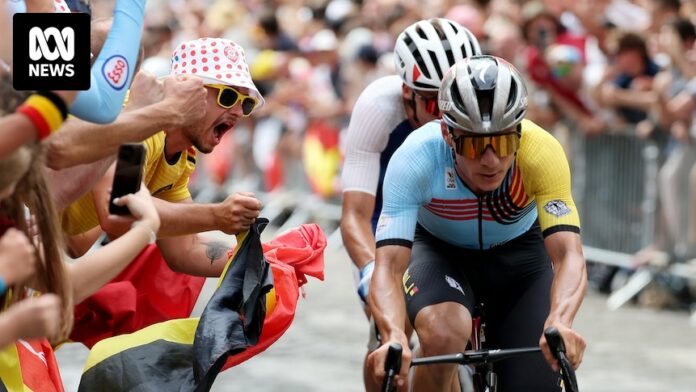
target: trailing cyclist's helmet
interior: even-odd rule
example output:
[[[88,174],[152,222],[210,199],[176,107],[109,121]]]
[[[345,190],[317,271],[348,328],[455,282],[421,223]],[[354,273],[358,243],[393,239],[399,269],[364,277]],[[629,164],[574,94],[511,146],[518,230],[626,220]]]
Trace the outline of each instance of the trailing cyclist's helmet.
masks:
[[[436,91],[439,87],[442,79],[447,70],[458,61],[464,58],[481,54],[481,50],[477,39],[469,30],[455,22],[444,18],[435,18],[427,20],[422,20],[411,25],[402,32],[397,39],[394,50],[396,70],[406,85],[413,89],[428,91]]]
[[[492,56],[475,56],[460,61],[450,69],[443,79],[438,98],[439,108],[442,113],[442,119],[448,125],[455,128],[460,128],[470,132],[485,134],[491,134],[500,132],[520,124],[527,110],[527,90],[524,82],[518,71],[508,62],[500,58]]]

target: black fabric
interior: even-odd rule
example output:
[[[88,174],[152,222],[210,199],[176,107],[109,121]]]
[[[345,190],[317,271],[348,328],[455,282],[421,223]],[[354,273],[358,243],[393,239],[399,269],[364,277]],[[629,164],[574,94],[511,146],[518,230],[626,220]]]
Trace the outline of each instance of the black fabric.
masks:
[[[551,234],[562,231],[568,231],[580,234],[580,228],[576,226],[572,225],[558,225],[550,227],[543,231],[543,237],[545,238]]]
[[[412,247],[412,242],[404,239],[384,239],[386,240],[381,240],[376,243],[376,248],[383,247],[381,246],[395,245],[402,246],[410,248]]]
[[[268,223],[268,219],[260,218],[251,226],[248,239],[240,245],[219,288],[209,301],[200,319],[195,335],[193,347],[195,380],[200,383],[199,390],[209,390],[214,380],[229,356],[240,352],[258,343],[265,317],[265,295],[273,286],[273,280],[269,265],[263,254],[260,237],[262,231]],[[219,328],[225,324],[228,328]],[[229,312],[230,308],[237,312]]]
[[[550,305],[550,290],[553,273],[550,260],[544,247],[542,234],[537,221],[525,234],[500,246],[482,251],[457,247],[437,239],[420,226],[417,226],[412,249],[412,254],[408,269],[409,276],[407,282],[412,282],[419,288],[411,298],[406,294],[408,316],[413,323],[418,312],[426,306],[447,301],[457,302],[471,310],[474,304],[483,303],[486,341],[483,349],[501,349],[538,346]],[[495,369],[499,377],[499,392],[522,391],[559,391],[558,378],[540,353],[507,359],[496,364]],[[445,281],[445,273],[461,285],[464,296]]]
[[[131,348],[123,351],[102,361],[84,373],[80,381],[78,392],[89,392],[93,391],[110,392],[133,391],[193,391],[195,387],[191,370],[192,362],[191,345],[160,340],[156,340],[148,344]]]
[[[56,94],[51,91],[37,91],[37,94],[43,96],[48,99],[54,104],[61,114],[62,119],[65,120],[68,114],[68,109],[66,104],[64,100]]]

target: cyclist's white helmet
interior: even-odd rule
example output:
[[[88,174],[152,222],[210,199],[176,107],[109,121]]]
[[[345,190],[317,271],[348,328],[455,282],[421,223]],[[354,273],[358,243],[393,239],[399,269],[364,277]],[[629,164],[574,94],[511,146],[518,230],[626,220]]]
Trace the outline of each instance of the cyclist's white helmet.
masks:
[[[459,61],[450,69],[443,79],[438,96],[438,102],[443,121],[449,126],[480,134],[491,134],[498,133],[520,124],[526,113],[528,99],[526,86],[519,72],[508,62],[500,58],[492,56],[476,56]]]
[[[481,54],[480,46],[475,36],[467,29],[456,22],[442,18],[434,18],[427,20],[421,20],[407,27],[397,38],[394,50],[396,70],[406,85],[413,89],[427,91],[437,91],[444,75],[450,67],[463,58]]]

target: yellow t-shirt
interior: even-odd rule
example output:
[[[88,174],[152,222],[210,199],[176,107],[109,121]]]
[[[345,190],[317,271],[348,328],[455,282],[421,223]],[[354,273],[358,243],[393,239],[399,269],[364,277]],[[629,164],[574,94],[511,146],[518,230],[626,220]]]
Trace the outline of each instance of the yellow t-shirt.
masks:
[[[146,154],[143,169],[143,182],[154,197],[173,202],[177,202],[189,198],[188,182],[191,174],[195,168],[196,160],[196,150],[192,147],[180,153],[172,162],[168,162],[165,157],[165,146],[166,134],[163,130],[142,142],[146,148]],[[91,191],[62,211],[62,227],[64,232],[71,236],[83,233],[99,225],[99,221]]]

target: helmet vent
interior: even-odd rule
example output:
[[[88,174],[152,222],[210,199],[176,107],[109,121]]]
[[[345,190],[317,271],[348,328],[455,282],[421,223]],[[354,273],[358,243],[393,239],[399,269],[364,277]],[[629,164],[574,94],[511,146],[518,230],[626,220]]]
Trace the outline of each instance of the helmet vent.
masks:
[[[420,36],[419,37],[423,39],[427,39],[427,37],[425,33],[421,27],[417,25],[415,31],[416,29],[416,33]]]
[[[437,66],[439,63],[436,55],[435,52],[429,50],[428,53],[433,64],[437,65],[434,67],[438,75],[438,78],[441,80],[443,76],[442,70],[440,66]],[[429,73],[427,76],[430,77]]]
[[[511,80],[511,82],[508,99],[505,110],[506,112],[514,107],[515,103],[517,100],[517,84],[513,81],[515,80]]]
[[[466,115],[468,115],[467,112],[466,108],[464,106],[462,97],[456,83],[452,83],[450,90],[451,90],[452,100],[454,105],[457,109],[457,110]]]
[[[479,107],[481,117],[482,121],[492,121],[492,112],[494,100],[494,94],[495,90],[475,90]]]

